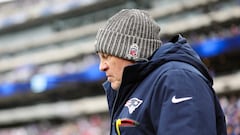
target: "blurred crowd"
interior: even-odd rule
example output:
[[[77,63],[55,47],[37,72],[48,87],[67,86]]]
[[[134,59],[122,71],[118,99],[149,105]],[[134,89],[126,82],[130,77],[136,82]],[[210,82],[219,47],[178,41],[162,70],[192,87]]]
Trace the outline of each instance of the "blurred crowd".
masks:
[[[29,82],[34,76],[35,75],[40,75],[38,74],[44,75],[48,75],[63,76],[63,75],[76,73],[83,72],[91,66],[97,64],[98,62],[98,60],[95,54],[89,54],[84,56],[83,56],[74,60],[70,60],[66,62],[57,63],[49,64],[41,66],[27,64],[15,69],[0,76],[0,83],[11,82]]]
[[[208,30],[202,33],[196,32],[194,31],[189,34],[188,39],[190,44],[192,45],[197,44],[206,40],[211,39],[222,39],[232,37],[239,35],[240,35],[240,24],[236,23],[232,23],[231,25],[227,27],[223,27],[218,25],[214,26],[211,27],[211,31]]]
[[[46,90],[53,89],[57,87],[66,83],[73,82],[85,82],[89,83],[100,80],[105,77],[103,73],[98,70],[98,59],[96,54],[89,54],[78,59],[70,60],[66,62],[54,63],[40,66],[29,64],[24,65],[11,71],[6,73],[2,73],[0,77],[0,96],[11,96],[15,94],[22,94],[31,92],[35,92],[37,93],[42,92]]]
[[[75,120],[74,120],[60,124],[53,124],[48,122],[44,122],[36,124],[31,124],[23,126],[12,128],[10,128],[0,129],[0,135],[108,135],[109,131],[108,126],[109,128],[108,120],[105,116],[99,115],[91,115],[93,116],[82,117]]]
[[[80,0],[82,1],[76,0],[16,0],[18,1],[14,1],[4,4],[0,5],[0,13],[1,11],[0,18],[0,29],[2,28],[9,27],[15,25],[24,23],[27,21],[35,19],[46,16],[49,16],[62,13],[77,8],[91,4],[95,3],[98,0]]]
[[[232,96],[228,97],[222,97],[220,98],[220,102],[226,117],[227,127],[228,135],[240,135],[240,97]]]

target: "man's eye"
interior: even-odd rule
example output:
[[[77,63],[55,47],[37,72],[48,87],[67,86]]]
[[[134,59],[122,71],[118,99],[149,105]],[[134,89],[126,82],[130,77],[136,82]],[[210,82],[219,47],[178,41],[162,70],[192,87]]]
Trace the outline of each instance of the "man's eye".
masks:
[[[110,55],[104,54],[103,53],[102,58],[107,59],[109,56]]]

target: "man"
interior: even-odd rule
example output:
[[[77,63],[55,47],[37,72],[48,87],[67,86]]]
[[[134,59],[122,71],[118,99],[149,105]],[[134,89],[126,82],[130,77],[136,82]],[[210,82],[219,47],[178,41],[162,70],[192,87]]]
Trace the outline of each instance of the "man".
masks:
[[[113,135],[226,135],[225,119],[217,98],[212,88],[213,81],[204,65],[197,54],[193,50],[184,38],[180,35],[175,36],[171,41],[161,46],[161,41],[159,36],[160,28],[156,22],[144,11],[136,9],[124,9],[119,12],[109,19],[106,25],[98,31],[97,35],[95,48],[100,58],[100,63],[99,70],[106,72],[107,80],[104,85],[108,101],[111,118],[111,127],[110,134]]]

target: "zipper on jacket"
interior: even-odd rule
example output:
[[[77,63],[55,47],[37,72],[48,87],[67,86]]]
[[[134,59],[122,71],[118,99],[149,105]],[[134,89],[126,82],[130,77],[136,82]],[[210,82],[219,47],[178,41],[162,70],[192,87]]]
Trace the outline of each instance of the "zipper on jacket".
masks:
[[[127,100],[128,98],[134,91],[138,85],[138,83],[136,83],[133,87],[132,86],[130,91],[129,89],[129,92],[125,95],[123,101],[122,99],[122,103],[117,107],[119,108],[116,108],[117,101],[119,100],[119,94],[120,96],[119,91],[120,89],[118,91],[116,97],[114,101],[113,107],[111,113],[111,122],[110,135],[112,132],[112,128],[116,126],[115,125],[114,116],[121,112],[122,108],[123,108],[124,104]],[[122,90],[124,90],[123,87]],[[122,86],[119,87],[121,88]],[[119,109],[121,110],[116,110]]]
[[[119,91],[118,91],[115,99],[114,100],[113,109],[112,107],[111,116],[111,124],[110,131],[110,135],[112,134],[112,129],[115,124],[113,118],[114,120],[114,113],[117,100],[119,95]]]

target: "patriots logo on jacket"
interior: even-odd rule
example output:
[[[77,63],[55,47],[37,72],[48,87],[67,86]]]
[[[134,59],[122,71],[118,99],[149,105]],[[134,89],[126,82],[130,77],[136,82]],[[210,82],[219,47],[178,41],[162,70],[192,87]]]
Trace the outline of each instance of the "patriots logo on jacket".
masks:
[[[128,100],[125,104],[125,105],[128,109],[130,114],[132,114],[135,110],[135,109],[139,107],[143,101],[137,98],[132,98]]]

